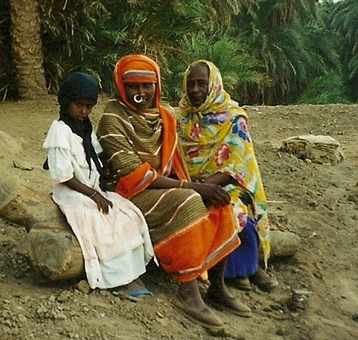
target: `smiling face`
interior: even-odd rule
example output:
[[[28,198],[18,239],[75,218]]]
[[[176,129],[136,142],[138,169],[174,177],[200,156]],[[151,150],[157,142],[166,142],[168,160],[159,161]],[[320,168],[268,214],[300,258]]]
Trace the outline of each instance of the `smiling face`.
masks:
[[[154,105],[154,101],[156,86],[154,83],[126,83],[125,86],[126,97],[131,104],[139,110],[141,111],[145,109],[152,108]],[[135,99],[136,95],[142,98],[142,102],[137,102]]]
[[[87,99],[78,99],[78,100],[71,102],[68,109],[69,114],[71,118],[77,120],[82,121],[87,120],[95,104],[91,101]]]
[[[209,69],[207,65],[200,63],[192,66],[188,75],[186,84],[187,88],[187,94],[189,99],[192,106],[197,107],[204,103],[207,97],[209,90]]]

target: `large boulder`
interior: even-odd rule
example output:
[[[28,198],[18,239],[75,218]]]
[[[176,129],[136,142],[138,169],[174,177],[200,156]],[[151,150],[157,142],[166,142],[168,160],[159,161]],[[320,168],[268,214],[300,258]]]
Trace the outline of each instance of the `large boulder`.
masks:
[[[2,173],[0,177],[0,217],[24,227],[29,231],[28,239],[30,252],[29,253],[33,267],[43,276],[51,280],[58,280],[74,278],[78,278],[84,271],[84,263],[81,250],[78,242],[67,223],[66,219],[52,200],[50,195],[45,195],[26,187],[17,181],[7,172]]]
[[[26,228],[29,232],[28,237],[28,245],[30,258],[33,266],[36,269],[45,277],[51,280],[60,280],[80,277],[84,270],[84,263],[80,246],[76,238],[73,234],[65,218],[58,208],[52,200],[50,194],[44,194],[24,185],[21,179],[12,175],[15,160],[23,149],[21,143],[6,133],[0,130],[0,217]]]
[[[300,159],[309,160],[315,163],[323,164],[325,163],[336,164],[344,160],[344,156],[339,142],[333,138],[329,136],[321,135],[303,135],[291,137],[283,141],[280,149],[285,152],[293,154]]]
[[[83,274],[84,270],[84,262],[80,246],[75,236],[70,232],[65,230],[47,229],[37,229],[35,228],[30,231],[28,238],[30,246],[30,256],[33,267],[42,274],[42,276],[50,280],[61,280],[77,278]]]

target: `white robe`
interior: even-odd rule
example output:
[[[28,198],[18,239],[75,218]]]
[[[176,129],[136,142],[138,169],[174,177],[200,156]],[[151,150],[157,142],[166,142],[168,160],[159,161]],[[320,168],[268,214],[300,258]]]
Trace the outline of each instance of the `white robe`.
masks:
[[[86,160],[81,137],[73,133],[69,126],[62,121],[54,121],[49,130],[43,146],[47,151],[50,176],[54,180],[53,199],[65,216],[80,244],[85,262],[85,269],[90,288],[111,288],[129,283],[145,272],[145,266],[154,255],[153,249],[146,222],[141,212],[133,203],[114,192],[103,192],[99,186],[99,174],[93,161],[91,172]],[[62,184],[73,177],[96,190],[113,203],[108,215],[101,213],[92,199]],[[102,149],[94,133],[92,133],[92,143],[98,155]]]

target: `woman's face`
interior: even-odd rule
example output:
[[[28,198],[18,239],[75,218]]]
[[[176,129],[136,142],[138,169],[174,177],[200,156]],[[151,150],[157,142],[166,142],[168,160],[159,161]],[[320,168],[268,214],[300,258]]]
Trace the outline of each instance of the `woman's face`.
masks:
[[[192,106],[197,107],[204,103],[207,97],[209,90],[209,69],[207,65],[203,64],[197,64],[192,66],[189,74],[187,78],[187,94],[189,99]]]
[[[135,107],[140,110],[154,107],[154,101],[156,86],[154,83],[126,83],[125,86],[126,95],[129,102]]]
[[[70,103],[69,108],[69,114],[72,119],[83,121],[87,119],[88,119],[94,105],[92,101],[85,99],[79,99],[75,101]]]

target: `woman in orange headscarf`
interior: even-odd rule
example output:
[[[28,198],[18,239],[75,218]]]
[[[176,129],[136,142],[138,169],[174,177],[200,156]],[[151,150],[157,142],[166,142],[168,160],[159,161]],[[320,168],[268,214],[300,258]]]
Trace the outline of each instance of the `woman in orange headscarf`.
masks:
[[[120,99],[113,100],[108,104],[99,123],[98,132],[99,139],[104,151],[104,159],[107,170],[106,185],[123,196],[128,198],[140,208],[148,223],[156,255],[161,266],[181,283],[179,287],[176,304],[189,316],[206,327],[222,327],[223,323],[215,313],[204,303],[197,286],[197,278],[208,269],[210,284],[207,296],[208,301],[214,302],[236,314],[246,316],[250,313],[249,308],[236,302],[225,286],[223,272],[226,257],[239,246],[240,242],[237,236],[237,225],[232,213],[229,196],[217,185],[191,182],[178,145],[175,120],[168,108],[163,107],[160,102],[160,71],[156,63],[148,57],[141,55],[129,55],[120,59],[115,67],[114,76]]]

